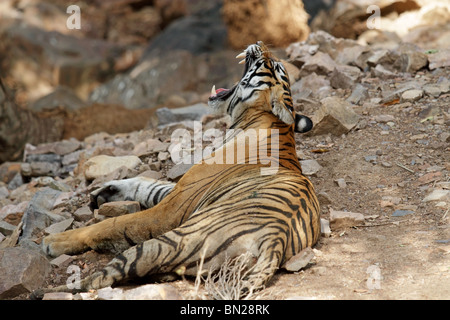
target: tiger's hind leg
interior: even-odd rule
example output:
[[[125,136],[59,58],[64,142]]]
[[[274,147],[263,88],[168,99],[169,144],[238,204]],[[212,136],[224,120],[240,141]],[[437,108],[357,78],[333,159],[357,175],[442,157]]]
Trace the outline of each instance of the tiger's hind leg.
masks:
[[[101,187],[90,194],[91,200],[90,206],[92,210],[97,208],[104,203],[108,202],[128,200],[133,201],[138,201],[143,208],[150,208],[156,205],[170,193],[175,186],[175,183],[172,183],[144,177],[136,177],[134,178],[110,181],[106,183]]]
[[[190,219],[182,226],[153,239],[144,242],[126,250],[111,261],[105,268],[82,280],[77,291],[85,291],[119,284],[125,281],[156,275],[182,272],[189,276],[195,276],[201,259],[204,259],[204,269],[218,270],[225,261],[249,252],[254,258],[251,263],[256,265],[248,276],[249,290],[253,288],[261,288],[273,275],[279,266],[284,255],[284,244],[283,233],[273,238],[274,230],[263,221],[258,222],[256,216],[252,224],[243,223],[238,217],[222,225],[218,221],[218,216],[206,216],[199,214],[194,219]],[[53,289],[59,291],[67,291],[66,286]],[[201,225],[197,220],[202,220]],[[277,234],[281,231],[277,228]]]

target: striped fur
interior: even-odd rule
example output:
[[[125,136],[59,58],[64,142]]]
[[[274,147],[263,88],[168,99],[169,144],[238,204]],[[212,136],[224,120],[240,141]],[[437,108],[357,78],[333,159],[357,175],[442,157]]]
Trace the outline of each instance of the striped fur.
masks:
[[[209,100],[210,107],[220,110],[226,110],[231,116],[236,134],[229,136],[224,145],[187,172],[176,185],[143,178],[137,178],[111,182],[92,194],[93,207],[107,201],[129,199],[137,200],[148,209],[137,213],[109,219],[94,225],[46,237],[43,241],[43,249],[48,255],[73,254],[90,249],[121,252],[105,268],[82,280],[80,286],[71,291],[95,289],[116,284],[128,279],[139,278],[184,270],[185,275],[196,275],[199,261],[203,255],[205,269],[217,270],[227,259],[249,252],[253,258],[252,262],[255,266],[250,276],[255,286],[265,284],[279,267],[304,248],[314,246],[320,234],[319,204],[312,184],[302,173],[296,154],[294,131],[304,132],[310,129],[311,123],[307,117],[296,115],[293,108],[288,76],[283,66],[268,50],[261,41],[246,50],[245,71],[241,81],[230,90],[219,90]],[[237,151],[243,148],[247,151],[240,156],[234,152],[234,163],[214,161],[225,157],[228,151]],[[248,144],[242,134],[252,131],[257,133],[258,144]],[[276,163],[276,169],[273,174],[263,175],[260,170]],[[68,290],[67,286],[50,290]],[[264,147],[268,152],[258,152]],[[277,148],[271,148],[276,143]]]

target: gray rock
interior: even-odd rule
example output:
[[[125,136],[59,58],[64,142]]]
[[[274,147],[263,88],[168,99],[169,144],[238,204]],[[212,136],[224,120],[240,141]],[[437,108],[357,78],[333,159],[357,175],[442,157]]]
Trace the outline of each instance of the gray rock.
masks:
[[[422,200],[422,202],[437,201],[450,200],[450,190],[440,189],[435,189]]]
[[[203,103],[199,103],[191,106],[173,109],[165,108],[161,108],[156,111],[156,115],[158,119],[158,126],[162,126],[171,123],[183,121],[188,120],[195,120],[199,121],[203,116],[209,114],[211,111],[207,105]]]
[[[44,233],[47,234],[53,234],[62,232],[67,230],[72,224],[74,220],[73,218],[69,218],[59,222],[55,223],[44,229]]]
[[[372,155],[368,156],[364,156],[365,161],[368,162],[372,163],[373,164],[377,164],[377,160],[378,156],[376,155]]]
[[[353,104],[360,105],[367,99],[369,98],[369,94],[368,89],[364,86],[358,83],[354,86],[354,87],[351,94],[346,100],[348,102]]]
[[[51,265],[59,268],[67,266],[75,259],[73,258],[75,257],[64,254],[63,254],[53,259],[50,262]]]
[[[175,181],[181,177],[191,168],[193,164],[187,164],[181,163],[172,167],[167,173],[167,178],[168,178],[173,181]]]
[[[303,174],[309,176],[317,174],[317,172],[321,170],[322,168],[322,166],[315,160],[301,160],[300,162]]]
[[[331,57],[327,54],[319,51],[308,59],[307,59],[300,70],[300,77],[309,75],[313,72],[319,75],[327,75],[331,74],[337,65]]]
[[[181,294],[173,286],[166,284],[150,284],[142,286],[136,288],[124,291],[124,296],[125,300],[182,300],[183,298]]]
[[[0,200],[2,199],[6,199],[9,195],[9,191],[7,187],[2,185],[0,185]]]
[[[13,225],[4,221],[1,221],[0,219],[0,233],[7,236],[12,234],[16,228],[17,227]]]
[[[106,176],[112,173],[116,170],[124,166],[129,169],[133,169],[137,166],[143,162],[136,156],[125,156],[113,157],[105,155],[100,155],[91,158],[85,163],[84,170],[84,175],[87,180],[92,180]]]
[[[337,66],[333,71],[330,76],[330,83],[333,88],[339,88],[348,89],[354,86],[357,81],[361,78],[362,74],[359,68],[345,65]]]
[[[314,97],[323,98],[325,97],[326,93],[332,90],[330,82],[326,77],[322,75],[318,75],[314,72],[302,77],[300,81],[293,83],[291,87],[292,94],[295,100],[303,98],[307,98],[308,95],[313,95]]]
[[[335,182],[338,186],[340,188],[346,188],[347,186],[347,184],[344,178],[339,178],[335,180]]]
[[[285,264],[284,267],[287,271],[296,272],[307,266],[309,262],[313,259],[315,255],[313,250],[309,247],[307,247],[297,254],[289,259]]]
[[[149,284],[126,290],[119,288],[114,288],[108,287],[100,289],[97,292],[99,300],[182,300],[183,298],[180,294],[175,288],[170,285],[166,284]]]
[[[388,79],[393,78],[397,76],[396,73],[393,72],[385,68],[383,65],[379,64],[375,66],[377,67],[371,69],[371,74],[373,77],[377,77],[383,79]]]
[[[123,215],[140,211],[140,203],[136,201],[115,201],[111,202],[105,203],[101,205],[98,211],[98,214],[108,217],[114,217]]]
[[[437,84],[428,84],[423,87],[425,93],[428,95],[436,98],[443,94],[450,92],[450,82],[446,78],[444,81],[436,83]]]
[[[420,99],[423,95],[423,90],[417,89],[410,89],[412,90],[408,90],[402,93],[401,98],[402,101],[416,101]]]
[[[338,97],[329,97],[321,100],[321,106],[312,117],[314,127],[311,131],[311,135],[318,135],[332,133],[330,134],[341,136],[339,135],[345,134],[355,127],[359,120],[360,116],[353,111],[351,104]]]
[[[28,243],[37,248],[37,245],[34,246],[31,239],[42,230],[54,223],[59,222],[65,219],[65,217],[51,212],[55,202],[61,192],[52,189],[47,187],[36,192],[32,199],[31,199],[22,219],[23,223],[23,230],[19,240],[19,244]]]
[[[432,70],[439,68],[442,68],[450,66],[450,49],[441,49],[436,52],[427,55],[429,62],[429,69]]]
[[[38,99],[30,105],[30,109],[36,111],[50,110],[55,108],[62,107],[66,110],[70,111],[74,111],[86,106],[86,103],[81,100],[70,88],[63,86],[59,86],[54,89],[54,91],[47,95]]]
[[[364,215],[360,213],[348,212],[342,211],[338,211],[331,209],[330,210],[330,225],[332,230],[336,230],[354,226],[360,225],[364,223]]]
[[[93,214],[89,207],[87,206],[83,206],[79,208],[73,213],[73,215],[76,221],[79,221],[84,222],[89,220],[93,218]]]
[[[401,43],[399,47],[395,51],[400,54],[398,58],[395,62],[393,66],[398,70],[402,72],[406,72],[413,73],[425,67],[428,63],[428,59],[426,54],[422,52],[422,50],[417,46],[411,43]]]
[[[80,154],[84,152],[84,150],[80,150],[69,153],[63,156],[62,161],[62,165],[64,166],[68,166],[72,164],[77,164],[80,157]]]
[[[414,214],[414,211],[410,210],[395,210],[392,215],[394,217],[399,217],[411,214]]]
[[[45,293],[42,299],[43,300],[73,300],[73,295],[72,293],[64,292],[53,292],[49,293]]]
[[[10,299],[24,293],[28,293],[41,287],[44,283],[46,277],[51,270],[51,266],[47,259],[39,253],[19,247],[0,249],[0,299]]]
[[[321,235],[324,237],[329,237],[331,236],[331,232],[330,225],[328,220],[320,218],[321,228]]]

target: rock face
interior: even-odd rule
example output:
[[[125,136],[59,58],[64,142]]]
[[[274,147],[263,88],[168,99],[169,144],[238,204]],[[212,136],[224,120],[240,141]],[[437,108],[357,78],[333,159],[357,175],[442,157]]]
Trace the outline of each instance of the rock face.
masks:
[[[51,266],[47,259],[39,253],[21,248],[8,248],[4,249],[0,249],[0,299],[4,299],[11,298],[23,293],[28,293],[42,286],[45,278],[51,269]]]
[[[253,0],[249,1],[231,0],[225,0],[222,12],[228,29],[228,41],[232,47],[243,50],[248,44],[261,40],[275,47],[284,47],[292,42],[305,40],[309,33],[309,28],[307,24],[308,16],[304,9],[303,4],[301,0]]]
[[[346,228],[363,224],[364,222],[364,215],[360,213],[338,211],[331,209],[330,212],[330,226],[332,230],[337,230]]]
[[[87,180],[93,180],[100,177],[105,176],[113,172],[123,166],[129,169],[133,169],[142,162],[138,157],[134,156],[128,156],[114,157],[103,155],[99,155],[88,160],[85,164],[85,169],[84,173]]]
[[[337,97],[329,97],[321,100],[321,106],[312,119],[315,125],[311,134],[317,135],[331,133],[335,135],[339,135],[347,133],[357,124],[359,117],[353,110],[351,106],[348,102],[344,101]]]

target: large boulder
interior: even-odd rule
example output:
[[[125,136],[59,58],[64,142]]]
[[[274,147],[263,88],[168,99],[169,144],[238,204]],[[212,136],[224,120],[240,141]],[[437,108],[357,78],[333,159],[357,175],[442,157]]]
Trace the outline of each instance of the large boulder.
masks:
[[[44,284],[44,280],[51,270],[51,266],[48,260],[42,255],[37,252],[18,247],[12,247],[10,248],[0,249],[0,299],[6,299],[13,298],[21,294],[28,293],[39,288]]]
[[[243,49],[250,44],[255,42],[261,40],[275,47],[285,47],[291,43],[297,41],[302,41],[306,39],[309,33],[308,20],[308,15],[305,11],[301,0],[225,0],[222,12],[226,24],[228,29],[228,40],[230,45],[237,49]]]

